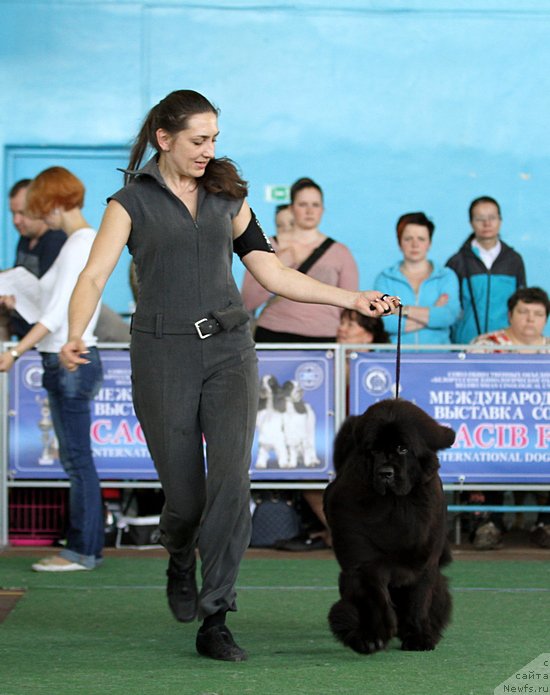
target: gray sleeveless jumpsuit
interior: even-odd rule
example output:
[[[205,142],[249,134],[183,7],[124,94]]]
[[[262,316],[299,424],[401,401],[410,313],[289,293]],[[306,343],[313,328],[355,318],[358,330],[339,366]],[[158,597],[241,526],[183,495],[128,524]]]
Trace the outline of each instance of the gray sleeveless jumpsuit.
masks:
[[[219,611],[236,610],[235,586],[240,560],[250,541],[249,469],[258,400],[257,360],[247,317],[231,272],[232,252],[232,221],[243,201],[210,194],[200,186],[197,219],[193,219],[186,206],[166,187],[154,158],[135,174],[131,182],[111,197],[125,207],[133,222],[128,246],[136,264],[140,290],[133,322],[130,348],[134,406],[167,499],[160,518],[161,541],[181,569],[191,566],[197,545],[202,563],[202,587],[199,599],[199,619]],[[193,323],[230,305],[243,317],[238,326],[201,340]],[[207,453],[207,475],[203,455],[203,434]]]

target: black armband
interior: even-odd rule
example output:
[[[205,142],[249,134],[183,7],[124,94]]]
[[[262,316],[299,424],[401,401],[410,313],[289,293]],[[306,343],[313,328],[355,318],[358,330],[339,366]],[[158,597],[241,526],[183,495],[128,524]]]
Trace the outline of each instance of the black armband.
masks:
[[[252,251],[257,250],[273,253],[275,252],[259,223],[253,211],[251,209],[251,219],[248,225],[242,234],[233,241],[233,250],[241,259],[247,254]]]

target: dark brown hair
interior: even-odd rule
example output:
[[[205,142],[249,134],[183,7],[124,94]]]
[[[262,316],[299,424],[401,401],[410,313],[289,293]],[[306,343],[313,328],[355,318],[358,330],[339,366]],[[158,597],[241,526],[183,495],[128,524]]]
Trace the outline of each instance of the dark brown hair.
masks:
[[[399,218],[396,225],[397,236],[399,245],[401,244],[401,240],[405,227],[409,224],[414,224],[425,227],[428,229],[430,241],[431,240],[435,229],[434,223],[426,216],[424,212],[413,212],[411,213],[406,213]]]
[[[363,329],[371,334],[373,338],[372,343],[390,343],[391,341],[389,335],[385,329],[383,321],[378,317],[372,317],[366,316],[357,311],[349,309],[344,309],[341,314],[341,318],[346,318],[359,324]]]
[[[135,140],[130,154],[129,169],[134,170],[139,167],[149,144],[159,155],[160,151],[156,135],[157,129],[162,129],[174,136],[188,127],[188,122],[191,117],[198,114],[209,113],[219,116],[219,110],[215,107],[201,94],[192,90],[178,90],[170,93],[149,111]],[[208,192],[216,194],[221,193],[231,198],[240,199],[246,197],[248,190],[247,182],[242,179],[235,164],[228,157],[210,159],[200,182]],[[127,183],[130,177],[126,174],[125,180]]]
[[[291,206],[294,202],[297,194],[302,190],[309,188],[313,188],[317,190],[320,194],[322,200],[324,199],[323,192],[321,188],[315,181],[310,178],[306,177],[302,177],[293,183],[290,189],[290,194]]]
[[[499,218],[501,219],[501,211],[499,203],[493,198],[489,196],[482,196],[477,198],[472,201],[469,207],[469,217],[470,223],[473,219],[474,211],[475,207],[479,204],[486,203],[490,203],[496,206]]]
[[[31,179],[26,178],[20,180],[13,184],[9,191],[8,195],[10,199],[15,197],[22,189],[27,189],[31,182]]]
[[[507,305],[510,314],[514,309],[520,300],[526,304],[543,304],[547,318],[550,313],[550,301],[547,293],[542,289],[538,287],[525,287],[519,289],[508,298]]]

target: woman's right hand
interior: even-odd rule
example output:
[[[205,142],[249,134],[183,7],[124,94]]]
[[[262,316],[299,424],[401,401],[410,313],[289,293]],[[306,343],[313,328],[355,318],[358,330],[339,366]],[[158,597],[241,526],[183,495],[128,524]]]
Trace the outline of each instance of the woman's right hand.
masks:
[[[60,360],[65,368],[70,371],[75,371],[80,365],[89,363],[89,360],[82,356],[88,353],[88,349],[82,339],[74,339],[67,342],[62,348],[60,352]]]

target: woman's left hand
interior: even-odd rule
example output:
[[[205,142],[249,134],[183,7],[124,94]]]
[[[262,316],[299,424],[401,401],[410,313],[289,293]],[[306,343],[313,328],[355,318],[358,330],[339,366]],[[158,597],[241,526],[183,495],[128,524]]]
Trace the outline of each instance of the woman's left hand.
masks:
[[[8,311],[14,311],[16,304],[16,299],[14,295],[2,295],[0,298],[0,304]]]
[[[5,352],[0,355],[0,372],[8,372],[12,367],[15,361],[12,355],[11,356],[9,352]]]
[[[392,296],[376,291],[365,291],[360,293],[355,307],[361,314],[372,317],[379,317],[395,313],[401,304],[400,298],[396,296]]]

